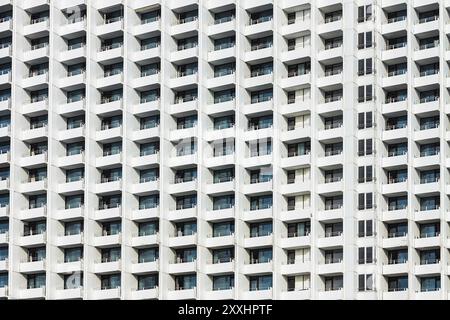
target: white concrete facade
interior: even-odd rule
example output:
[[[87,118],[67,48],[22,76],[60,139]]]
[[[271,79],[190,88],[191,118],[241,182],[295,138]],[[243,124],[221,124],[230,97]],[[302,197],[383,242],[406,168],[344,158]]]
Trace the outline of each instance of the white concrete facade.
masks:
[[[448,299],[450,290],[450,171],[450,100],[449,89],[450,1],[432,0],[0,0],[0,299]]]

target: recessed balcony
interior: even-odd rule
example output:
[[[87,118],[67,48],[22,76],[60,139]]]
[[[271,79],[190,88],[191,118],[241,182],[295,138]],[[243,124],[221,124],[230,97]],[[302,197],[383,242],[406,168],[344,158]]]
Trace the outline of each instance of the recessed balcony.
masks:
[[[80,153],[71,155],[62,156],[57,159],[58,168],[59,167],[65,169],[70,169],[78,167],[83,165],[85,160],[84,151]]]
[[[18,216],[19,219],[25,221],[31,221],[46,218],[47,212],[47,207],[45,204],[44,206],[33,208],[29,208],[20,210]]]
[[[95,210],[94,211],[93,219],[99,221],[105,221],[117,219],[120,219],[122,215],[122,207],[119,205],[113,207],[107,206],[104,208],[99,209]]]
[[[84,236],[83,232],[81,232],[77,234],[71,234],[65,235],[67,234],[58,235],[55,242],[56,246],[63,248],[68,248],[83,244],[84,242]]]
[[[135,234],[133,235],[131,239],[131,247],[142,248],[154,246],[159,244],[160,238],[159,233],[155,232],[147,232],[149,233],[143,232],[139,232],[141,233]]]
[[[69,221],[78,220],[84,217],[84,205],[80,205],[75,207],[56,210],[55,215],[56,216],[54,216],[56,220],[65,221]]]

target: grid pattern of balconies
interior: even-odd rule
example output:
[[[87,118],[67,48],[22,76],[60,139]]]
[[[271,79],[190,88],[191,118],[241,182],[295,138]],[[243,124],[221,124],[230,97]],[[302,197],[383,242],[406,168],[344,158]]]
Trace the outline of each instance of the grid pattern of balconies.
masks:
[[[23,299],[448,299],[450,288],[450,161],[450,91],[450,2],[441,0],[384,0],[380,1],[328,0],[0,0],[0,298]]]

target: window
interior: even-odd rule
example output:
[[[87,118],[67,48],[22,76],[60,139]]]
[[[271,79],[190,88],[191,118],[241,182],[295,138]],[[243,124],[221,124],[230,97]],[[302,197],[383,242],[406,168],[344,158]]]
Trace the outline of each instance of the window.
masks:
[[[372,19],[372,5],[368,4],[370,5],[360,6],[358,8],[358,22],[361,23]]]
[[[373,145],[373,141],[372,139],[368,139],[364,140],[364,139],[358,141],[358,155],[360,156],[364,156],[371,155],[373,152],[373,148],[372,143]]]
[[[77,247],[75,248],[68,248],[64,250],[64,262],[67,263],[79,261],[83,258],[83,248],[81,247]]]
[[[232,289],[234,286],[234,275],[222,275],[220,276],[213,276],[212,280],[213,282],[213,289],[214,291],[219,290],[225,290]]]
[[[371,48],[373,44],[372,39],[372,33],[370,30],[369,32],[361,33],[358,34],[358,49],[360,49]]]
[[[365,291],[370,291],[374,290],[374,275],[372,274],[361,274],[359,275],[358,276],[358,291],[362,292]]]
[[[361,264],[369,264],[374,262],[373,253],[373,247],[362,247],[358,248],[358,263]]]
[[[252,291],[267,290],[272,288],[272,275],[265,275],[263,276],[256,276],[250,277],[249,282],[249,290]]]
[[[151,195],[147,196],[143,196],[139,197],[139,210],[143,210],[148,209],[157,208],[159,204],[159,196],[157,195]]]
[[[358,113],[358,129],[360,129],[371,128],[373,125],[373,119],[372,121],[373,115],[371,111],[367,112],[364,112]]]
[[[138,286],[137,290],[148,290],[156,288],[158,285],[158,275],[139,275],[138,278]]]
[[[138,263],[143,263],[152,262],[156,261],[159,257],[159,253],[158,248],[145,248],[143,249],[138,249]]]
[[[373,193],[369,192],[371,193],[360,193],[358,196],[358,208],[359,210],[363,210],[372,209],[373,207]]]
[[[373,228],[373,220],[362,220],[358,221],[358,236],[361,237],[369,237],[374,235]]]
[[[176,276],[175,279],[175,290],[187,290],[192,289],[196,287],[196,274],[192,274],[194,275],[186,275]]]
[[[367,85],[365,86],[359,86],[358,89],[358,102],[361,103],[371,101],[373,100],[373,89],[372,85]]]

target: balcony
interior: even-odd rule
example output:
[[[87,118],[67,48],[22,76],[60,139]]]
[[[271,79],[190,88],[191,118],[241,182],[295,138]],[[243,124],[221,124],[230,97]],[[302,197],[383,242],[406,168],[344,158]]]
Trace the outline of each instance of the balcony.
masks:
[[[303,248],[308,247],[311,245],[311,239],[309,234],[307,235],[303,235],[295,233],[291,233],[293,234],[288,234],[286,238],[286,236],[281,238],[279,244],[280,247],[287,250]]]
[[[73,208],[68,208],[64,209],[56,210],[55,214],[55,218],[56,220],[65,221],[76,220],[84,217],[84,208],[83,204]]]
[[[19,213],[18,218],[21,220],[25,221],[29,221],[41,219],[46,217],[47,213],[47,206],[45,205],[43,206],[34,208],[24,209],[20,210]]]
[[[209,51],[207,55],[207,59],[209,63],[220,64],[229,62],[233,60],[236,56],[236,49],[235,44],[229,44],[224,46],[215,48],[213,50]]]
[[[441,217],[441,211],[439,205],[435,205],[437,206],[424,207],[419,209],[414,212],[414,220],[417,222],[428,221],[432,220],[437,221],[439,221]]]
[[[209,235],[204,240],[204,246],[211,249],[212,248],[221,248],[234,245],[235,243],[235,238],[234,234],[230,232],[227,232],[222,235],[220,234],[216,234],[215,236]]]
[[[108,20],[104,20],[102,24],[97,25],[96,28],[95,32],[98,37],[104,36],[112,33],[115,34],[120,34],[123,29],[124,25],[122,16],[117,18],[110,19]]]
[[[311,56],[311,47],[309,46],[302,46],[296,45],[298,46],[288,48],[288,50],[284,51],[281,52],[280,59],[283,63],[298,63]]]
[[[143,289],[139,290],[135,290],[131,292],[131,300],[149,300],[158,299],[159,297],[159,291],[158,287],[154,287],[156,288]]]
[[[322,236],[317,239],[317,247],[321,248],[322,249],[327,248],[327,249],[343,247],[344,245],[344,236],[342,232],[338,231],[332,231],[334,232],[329,232]]]
[[[210,182],[206,184],[205,189],[205,193],[211,195],[217,195],[226,193],[235,190],[235,184],[234,179],[232,179],[226,180],[213,183]]]
[[[439,57],[440,53],[439,51],[440,49],[440,44],[439,40],[437,40],[430,43],[427,43],[416,48],[413,54],[413,58],[416,62],[420,61],[428,60],[434,57]]]
[[[93,290],[92,299],[97,300],[117,300],[121,298],[121,289],[122,288],[119,287],[115,288],[108,288]]]
[[[288,291],[285,291],[281,292],[281,294],[280,298],[283,300],[310,300],[311,298],[311,291],[308,287],[308,289],[297,289],[293,289]]]
[[[204,267],[204,273],[208,275],[218,275],[226,273],[233,273],[235,269],[235,265],[233,259],[229,259],[229,260],[217,262],[215,263],[209,262],[208,261]]]
[[[47,113],[48,113],[48,107],[49,103],[47,98],[46,97],[44,98],[40,98],[33,100],[24,103],[19,110],[25,116],[31,117],[43,115]]]
[[[32,20],[30,24],[23,25],[22,28],[22,34],[27,37],[33,36],[34,37],[41,37],[47,34],[50,26],[50,22],[48,17],[44,17]]]
[[[136,25],[132,28],[132,32],[133,36],[138,37],[144,36],[147,34],[156,34],[156,32],[161,30],[161,22],[160,17],[155,17],[155,19],[145,20],[141,20],[140,24]],[[144,0],[134,0],[134,2],[142,2],[142,7],[147,7],[148,5],[147,3],[143,4]],[[159,2],[159,0],[158,0],[154,0],[152,1]]]
[[[20,289],[19,294],[19,298],[22,299],[44,299],[46,296],[46,289],[44,285],[43,287],[37,288]]]
[[[104,248],[116,246],[121,244],[121,242],[122,238],[121,233],[114,234],[110,234],[106,232],[102,235],[100,235],[94,236],[93,242],[93,246],[99,248]]]
[[[0,207],[0,218],[4,218],[9,216],[10,212],[10,208],[9,204],[5,205],[3,203]]]
[[[225,17],[215,20],[214,20],[213,24],[210,24],[207,28],[207,35],[211,37],[211,36],[215,36],[216,37],[222,35],[228,34],[234,31],[236,27],[236,21],[234,15],[232,16]]]
[[[169,56],[169,58],[170,62],[178,64],[182,64],[187,63],[195,59],[196,58],[198,58],[199,52],[198,46],[190,47],[180,48],[176,51],[171,52]]]
[[[195,287],[194,288],[184,289],[172,290],[168,290],[166,298],[168,299],[166,300],[189,300],[196,299],[197,295],[197,291]]]
[[[384,263],[382,267],[382,271],[383,275],[388,276],[394,276],[408,273],[409,269],[407,260],[392,260],[387,263]]]
[[[178,38],[183,37],[187,37],[195,35],[199,27],[198,17],[193,17],[186,20],[181,21],[177,21],[177,23],[171,26],[169,30],[171,31],[169,32],[172,37]]]
[[[47,233],[43,232],[42,233],[34,234],[24,234],[20,236],[18,240],[18,244],[23,247],[35,247],[45,245],[46,241],[46,234]]]
[[[143,99],[145,100],[141,100],[139,104],[135,104],[130,107],[130,112],[134,115],[142,117],[145,116],[151,115],[157,113],[160,109],[160,101],[159,99],[155,99],[147,100]]]
[[[407,45],[407,42],[390,45],[387,45],[385,50],[382,51],[381,56],[382,61],[386,62],[387,63],[395,63],[399,62],[403,59],[407,59],[406,58],[408,54]]]
[[[84,164],[85,159],[84,154],[84,152],[82,152],[77,154],[69,155],[58,157],[57,162],[58,167],[62,168],[63,169],[72,169],[80,166]]]
[[[253,195],[262,194],[272,190],[273,186],[273,181],[272,179],[268,180],[265,179],[261,180],[256,180],[252,181],[249,183],[244,183],[241,187],[241,192],[246,195]]]
[[[244,60],[246,63],[250,63],[255,64],[262,63],[268,61],[273,55],[274,50],[272,46],[273,45],[261,44],[263,45],[253,47],[250,51],[248,51],[244,52]]]
[[[195,206],[191,207],[181,207],[170,209],[167,215],[167,219],[170,221],[180,221],[192,219],[197,218],[197,208],[198,207]]]
[[[116,113],[122,110],[123,108],[123,102],[122,98],[115,99],[103,98],[100,104],[96,104],[93,108],[93,112],[99,116],[106,116],[107,114],[111,114]]]
[[[273,235],[272,233],[263,233],[261,234],[253,234],[249,236],[244,237],[243,246],[245,248],[258,248],[272,246],[274,242]]]
[[[169,114],[172,115],[182,116],[187,115],[193,112],[198,110],[198,102],[197,98],[193,98],[192,100],[186,100],[182,99],[177,101],[176,103],[169,105]]]
[[[131,54],[131,60],[136,63],[145,64],[146,64],[157,61],[160,58],[161,54],[161,48],[159,44],[156,44],[148,46],[140,48],[142,49]]]
[[[58,53],[60,54],[57,54],[57,58],[59,62],[64,63],[74,63],[81,62],[85,59],[86,55],[86,47],[83,43],[82,45],[74,47],[68,47],[67,50],[63,50]],[[61,83],[68,81],[69,80],[63,80],[66,78],[62,78]],[[76,78],[79,80],[79,77]]]
[[[143,90],[147,90],[152,89],[158,86],[161,80],[161,76],[159,71],[158,71],[154,73],[141,73],[140,76],[131,80],[131,84],[134,89]]]
[[[62,116],[69,117],[75,116],[81,114],[85,111],[85,106],[86,104],[84,99],[80,99],[82,100],[74,101],[68,101],[67,103],[61,104],[56,106],[56,113]]]
[[[106,64],[111,64],[120,61],[120,60],[123,56],[124,51],[123,46],[123,44],[119,44],[117,45],[109,46],[105,46],[100,49],[97,53],[96,57],[96,61],[99,63]]]
[[[198,160],[198,155],[196,151],[197,150],[189,150],[189,151],[176,154],[172,155],[168,160],[168,166],[174,168],[182,167],[191,164],[197,164]]]
[[[289,276],[299,275],[303,274],[310,273],[312,268],[311,265],[311,261],[307,260],[296,260],[292,261],[288,261],[288,263],[282,263],[280,267],[280,273],[283,275],[291,275]]]
[[[247,300],[269,300],[273,299],[273,292],[272,288],[268,288],[270,289],[253,290],[245,291],[241,293],[240,299]]]
[[[131,161],[131,166],[137,169],[144,169],[154,167],[159,164],[160,159],[160,155],[158,150],[157,152],[152,153],[148,153],[148,154],[144,153],[140,156],[132,158]]]
[[[392,206],[386,210],[382,211],[382,213],[381,220],[385,222],[390,221],[388,222],[395,221],[408,220],[408,212],[407,207],[399,206]]]
[[[197,181],[196,179],[188,181],[185,181],[181,179],[175,179],[177,180],[173,181],[169,184],[168,191],[168,193],[173,194],[177,194],[179,195],[186,194],[192,191],[197,190]]]
[[[183,259],[178,259],[177,261],[170,263],[169,263],[167,271],[169,274],[176,275],[189,273],[196,272],[197,270],[197,262],[195,259],[186,261],[181,260]]]
[[[44,43],[44,44],[37,45],[30,48],[30,50],[26,50],[22,51],[22,58],[23,62],[32,63],[30,62],[39,63],[45,62],[48,59],[50,50],[49,49],[48,43]]]
[[[140,261],[136,263],[132,263],[131,268],[131,273],[136,274],[146,274],[159,271],[159,263],[158,259],[153,261]]]
[[[235,218],[235,211],[234,207],[230,206],[230,207],[219,208],[215,210],[210,210],[206,211],[205,216],[205,220],[212,222],[216,222],[233,219]]]
[[[134,235],[131,239],[131,246],[134,247],[139,248],[143,248],[151,246],[158,245],[160,240],[159,241],[160,238],[159,233],[147,233],[143,232],[145,233],[139,233]]]
[[[244,210],[244,211],[242,215],[242,220],[249,222],[254,222],[271,219],[273,218],[273,211],[272,207],[262,207],[260,208],[254,208],[251,210]]]
[[[132,193],[138,195],[147,195],[158,191],[160,187],[159,186],[159,179],[155,178],[150,178],[152,179],[141,179],[140,183],[133,184],[131,187]]]
[[[123,133],[123,129],[122,125],[116,126],[118,127],[113,127],[106,125],[102,125],[101,129],[95,132],[95,140],[102,143],[110,143],[114,141],[119,141],[122,137]]]
[[[77,234],[62,234],[57,236],[55,241],[55,245],[62,248],[67,248],[72,247],[78,245],[82,245],[84,242],[84,236],[83,232],[81,232]]]
[[[381,29],[381,33],[384,35],[394,34],[398,34],[401,31],[407,29],[407,17],[405,16],[398,16],[400,17],[392,18],[387,20],[387,23],[383,23]]]
[[[48,71],[45,72],[40,74],[36,73],[35,75],[31,75],[28,77],[22,79],[21,84],[22,88],[32,91],[33,90],[40,90],[46,88],[48,83],[49,76]]]
[[[81,126],[64,130],[60,130],[57,134],[57,140],[62,141],[60,142],[70,143],[75,142],[80,140],[80,138],[84,138],[85,136],[85,127],[86,126],[82,125]]]
[[[80,287],[79,288],[63,289],[57,289],[55,293],[55,297],[53,297],[57,300],[79,300],[83,299],[83,289],[84,288]]]
[[[204,299],[211,300],[233,300],[235,297],[235,292],[234,288],[228,288],[230,289],[225,289],[215,290],[205,291],[204,295]]]
[[[317,273],[321,275],[331,275],[343,273],[344,269],[344,264],[341,258],[330,258],[332,259],[328,259],[323,262],[319,263],[317,267]]]
[[[288,207],[288,210],[284,210],[280,212],[280,214],[279,219],[284,222],[292,222],[310,219],[312,215],[311,210],[310,208],[304,208]]]
[[[111,207],[112,206],[107,205],[103,208],[99,208],[98,210],[94,210],[94,212],[93,219],[99,221],[104,221],[117,219],[121,218],[122,214],[122,207],[119,205]]]
[[[317,299],[322,300],[343,300],[344,298],[344,290],[341,288],[334,288],[330,290],[320,291],[319,291],[317,295]]]
[[[108,179],[110,178],[105,178],[100,181],[100,182],[95,184],[95,193],[98,194],[110,194],[119,191],[121,191],[122,187],[122,182],[121,178],[114,178]]]
[[[71,274],[77,272],[82,272],[83,270],[83,262],[84,261],[80,260],[79,261],[65,262],[58,262],[55,269],[56,273],[63,274]]]
[[[320,221],[336,221],[344,218],[344,212],[342,204],[331,204],[333,205],[328,205],[323,209],[318,211],[317,214],[317,219]]]
[[[172,248],[183,248],[185,247],[197,245],[197,234],[192,232],[187,234],[186,233],[178,234],[174,236],[169,236],[168,241],[168,246]]]
[[[251,20],[250,20],[248,24],[244,26],[243,35],[247,37],[251,36],[254,37],[258,36],[262,36],[270,34],[273,29],[273,21],[271,16],[267,16],[265,17],[261,17],[257,19]]]
[[[147,208],[145,207],[140,208],[132,211],[131,214],[131,220],[136,221],[145,221],[152,220],[159,217],[159,207],[157,206],[152,206]]]
[[[95,166],[98,168],[104,169],[111,168],[122,163],[122,153],[120,152],[118,153],[104,153],[104,156],[97,157],[95,160]],[[97,184],[99,189],[98,191],[101,192],[107,192],[105,188],[99,184]],[[116,184],[107,184],[106,187],[121,188],[114,185]]]
[[[97,262],[93,264],[93,272],[97,274],[110,274],[116,272],[120,272],[121,270],[121,260],[119,259],[120,260],[110,261],[106,261]]]
[[[252,262],[254,263],[249,263],[247,262],[242,265],[241,266],[241,273],[246,275],[248,276],[265,274],[274,272],[273,271],[273,262],[271,261],[260,261],[256,260]]]

